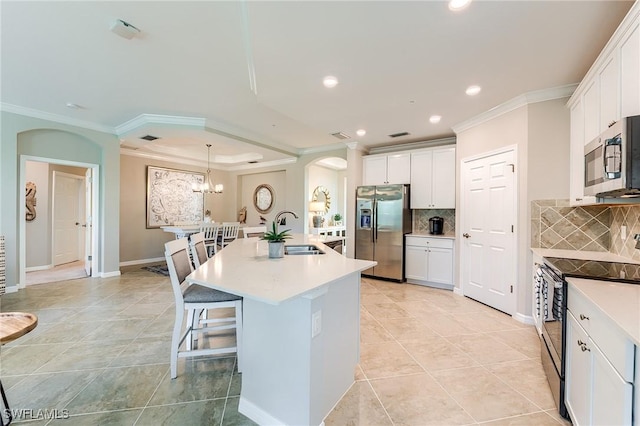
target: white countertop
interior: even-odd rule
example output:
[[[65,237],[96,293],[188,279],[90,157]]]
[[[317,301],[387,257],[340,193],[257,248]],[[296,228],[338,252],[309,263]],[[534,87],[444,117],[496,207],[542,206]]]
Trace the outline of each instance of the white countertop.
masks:
[[[420,232],[411,232],[413,233],[405,234],[406,236],[419,237],[438,238],[451,239],[455,239],[455,234],[451,233],[440,234],[440,235],[431,234],[427,232],[422,233]]]
[[[597,308],[618,325],[623,331],[636,345],[640,346],[640,285],[605,281],[576,278],[569,278],[566,280],[587,298],[597,306]]]
[[[280,259],[268,259],[268,242],[257,238],[237,239],[220,251],[187,277],[188,282],[196,283],[266,303],[276,305],[291,299],[311,292],[347,275],[375,266],[376,262],[348,258],[324,245],[322,241],[330,241],[330,237],[297,234],[285,241],[285,245],[304,244],[316,244],[326,253],[322,255],[286,255]]]
[[[601,261],[623,263],[640,264],[640,261],[618,255],[608,252],[584,251],[551,249],[531,248],[532,252],[543,257],[555,257],[572,259]]]

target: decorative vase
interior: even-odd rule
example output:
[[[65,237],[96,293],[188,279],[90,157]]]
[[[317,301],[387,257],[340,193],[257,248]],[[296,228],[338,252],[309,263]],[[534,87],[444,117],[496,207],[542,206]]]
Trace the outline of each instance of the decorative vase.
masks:
[[[284,256],[284,242],[280,241],[281,242],[271,242],[271,240],[268,244],[269,254],[269,258],[283,258]]]

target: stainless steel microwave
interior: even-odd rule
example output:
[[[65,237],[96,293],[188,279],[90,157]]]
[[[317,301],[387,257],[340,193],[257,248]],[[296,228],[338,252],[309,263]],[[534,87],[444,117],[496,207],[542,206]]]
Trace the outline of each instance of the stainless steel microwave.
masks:
[[[604,198],[617,198],[640,197],[640,115],[624,118],[616,122],[595,139],[585,146],[584,157],[584,194]]]

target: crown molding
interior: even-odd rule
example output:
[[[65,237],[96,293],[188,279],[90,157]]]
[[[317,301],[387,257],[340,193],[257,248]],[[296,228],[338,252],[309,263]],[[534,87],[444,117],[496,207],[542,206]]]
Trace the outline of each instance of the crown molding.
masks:
[[[410,151],[425,148],[429,148],[438,146],[455,145],[456,143],[456,137],[448,137],[446,138],[441,138],[437,139],[413,142],[403,144],[382,146],[374,147],[369,150],[370,155],[385,153],[403,151]]]
[[[115,129],[119,137],[121,137],[139,128],[149,125],[159,125],[182,126],[186,126],[203,130],[207,119],[195,117],[173,116],[166,115],[148,114],[144,113],[116,127]]]
[[[84,120],[76,119],[57,114],[50,113],[34,109],[6,103],[0,103],[0,110],[3,111],[29,117],[36,118],[86,129],[111,134],[116,134],[115,128],[98,124]]]
[[[484,123],[529,104],[570,97],[578,85],[575,84],[566,85],[548,89],[544,89],[530,92],[520,95],[497,106],[468,120],[451,127],[456,134],[457,134]]]
[[[195,166],[205,168],[207,167],[207,162],[203,160],[192,159],[176,157],[169,155],[148,152],[122,147],[120,149],[120,154],[135,157],[168,162],[185,165]],[[297,158],[286,158],[286,159],[255,163],[256,164],[246,164],[231,166],[224,166],[220,167],[217,163],[215,167],[211,167],[212,170],[227,171],[235,171],[240,170],[255,169],[293,163],[297,162]]]
[[[345,149],[345,143],[334,143],[336,144],[318,146],[309,148],[302,148],[298,150],[298,154],[301,155],[311,154],[332,151],[336,150]]]

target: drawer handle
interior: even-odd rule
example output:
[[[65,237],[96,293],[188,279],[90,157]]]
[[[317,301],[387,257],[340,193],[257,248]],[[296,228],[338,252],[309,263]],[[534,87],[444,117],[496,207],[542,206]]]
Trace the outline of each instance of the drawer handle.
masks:
[[[581,347],[582,352],[589,351],[590,353],[590,349],[585,345],[587,344],[583,344]]]
[[[580,314],[580,320],[589,320],[589,317],[584,315],[585,314]]]
[[[584,342],[579,339],[577,341],[578,346],[581,346],[585,344],[585,342]]]

